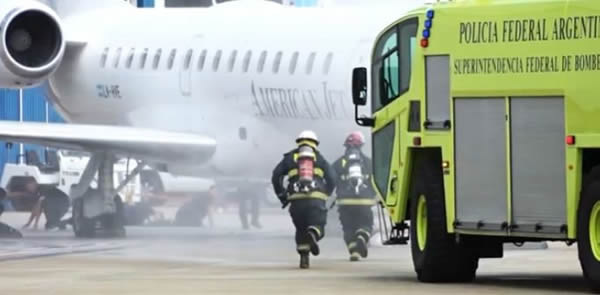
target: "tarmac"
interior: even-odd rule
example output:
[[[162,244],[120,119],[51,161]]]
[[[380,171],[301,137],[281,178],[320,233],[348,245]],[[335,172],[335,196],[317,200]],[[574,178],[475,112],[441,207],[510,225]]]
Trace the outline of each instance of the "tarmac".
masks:
[[[127,237],[123,239],[76,239],[70,231],[23,231],[24,238],[20,240],[0,240],[0,294],[180,294],[371,294],[575,294],[588,292],[577,258],[576,245],[569,247],[562,243],[533,244],[520,248],[508,246],[503,259],[481,260],[476,281],[466,284],[425,284],[418,282],[413,269],[409,246],[384,246],[374,237],[368,259],[353,263],[349,262],[343,241],[339,235],[337,219],[330,218],[328,235],[321,243],[321,256],[312,257],[310,270],[298,270],[298,258],[294,248],[292,223],[284,211],[269,209],[262,216],[263,229],[242,230],[236,212],[229,210],[216,215],[214,228],[154,227],[129,227]],[[7,213],[1,220],[15,226],[24,224],[27,214]]]

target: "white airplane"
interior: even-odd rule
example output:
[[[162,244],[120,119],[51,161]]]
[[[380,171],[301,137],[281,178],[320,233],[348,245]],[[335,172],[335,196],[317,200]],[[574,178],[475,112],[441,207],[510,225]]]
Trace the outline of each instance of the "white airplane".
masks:
[[[268,2],[253,0],[238,1],[201,9],[137,9],[120,0],[86,1],[49,0],[44,4],[30,0],[3,0],[0,4],[0,86],[18,88],[42,84],[50,101],[70,124],[48,124],[0,122],[0,139],[91,151],[93,155],[73,193],[75,230],[77,236],[92,235],[98,227],[122,233],[123,229],[115,219],[119,217],[112,177],[112,167],[117,156],[133,157],[148,164],[167,163],[169,172],[178,175],[194,175],[238,181],[269,178],[272,169],[284,152],[292,148],[295,136],[303,129],[314,129],[322,140],[321,150],[332,162],[342,151],[343,138],[354,128],[354,109],[350,100],[351,71],[354,67],[367,65],[372,45],[377,33],[402,13],[420,5],[422,1],[403,1],[392,9],[291,8]],[[100,179],[97,192],[83,196],[97,171]]]

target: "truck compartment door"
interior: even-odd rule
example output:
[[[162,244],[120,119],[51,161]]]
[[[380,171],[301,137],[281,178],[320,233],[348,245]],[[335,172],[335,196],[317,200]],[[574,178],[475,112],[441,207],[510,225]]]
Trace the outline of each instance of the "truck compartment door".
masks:
[[[511,126],[512,208],[513,231],[524,232],[559,233],[567,228],[562,228],[566,223],[566,204],[565,145],[564,140],[565,134],[564,101],[562,97],[512,97],[510,100]]]
[[[426,63],[426,129],[449,129],[450,115],[450,70],[449,55],[440,55],[438,56],[426,56]]]
[[[508,188],[507,165],[507,142],[506,103],[504,98],[456,98],[454,102],[455,142],[455,180],[457,228],[496,231],[502,230],[508,219],[507,192]]]

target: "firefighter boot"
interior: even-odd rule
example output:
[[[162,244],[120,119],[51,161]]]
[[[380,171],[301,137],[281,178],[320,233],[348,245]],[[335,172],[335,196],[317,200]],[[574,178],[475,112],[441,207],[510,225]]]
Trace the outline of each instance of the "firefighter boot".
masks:
[[[366,259],[369,254],[369,249],[367,245],[368,243],[368,239],[364,234],[360,233],[359,232],[356,236],[356,250],[360,256],[361,257]]]
[[[307,252],[304,252],[300,253],[300,263],[299,267],[302,269],[307,269],[310,267],[309,264],[309,255]]]
[[[352,252],[350,255],[350,261],[352,262],[356,262],[360,260],[360,254],[357,252]]]
[[[318,233],[316,229],[311,227],[307,230],[306,237],[310,245],[310,251],[314,256],[318,256],[320,253],[320,249],[318,243]]]
[[[364,232],[360,231],[356,234],[356,246],[355,248],[359,255],[363,258],[367,258],[368,254],[368,237]]]

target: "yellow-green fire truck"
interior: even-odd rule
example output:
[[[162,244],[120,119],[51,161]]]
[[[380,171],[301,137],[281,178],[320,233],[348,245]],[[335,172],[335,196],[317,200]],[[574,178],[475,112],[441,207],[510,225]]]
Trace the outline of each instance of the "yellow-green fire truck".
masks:
[[[600,0],[472,0],[436,4],[412,11],[384,30],[377,39],[373,51],[371,69],[357,68],[353,74],[353,99],[356,106],[366,105],[370,92],[372,117],[356,117],[358,124],[372,127],[374,181],[385,202],[394,224],[391,243],[405,243],[410,232],[414,268],[420,280],[425,282],[468,281],[474,279],[479,258],[498,258],[503,256],[503,243],[520,243],[534,241],[563,241],[577,244],[583,272],[594,288],[600,289]]]

